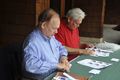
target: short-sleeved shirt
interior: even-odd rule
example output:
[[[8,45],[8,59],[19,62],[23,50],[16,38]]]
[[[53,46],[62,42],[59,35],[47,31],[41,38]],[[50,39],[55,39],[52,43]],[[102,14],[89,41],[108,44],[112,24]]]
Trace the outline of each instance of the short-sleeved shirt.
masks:
[[[62,45],[73,48],[79,48],[80,47],[79,42],[80,44],[80,40],[78,28],[77,28],[73,30],[69,29],[69,27],[67,25],[66,21],[63,19],[62,19],[60,24],[60,28],[58,29],[58,33],[55,35],[56,39],[60,41],[62,44]],[[79,55],[73,54],[69,54],[68,56],[68,60],[71,60],[77,56]]]

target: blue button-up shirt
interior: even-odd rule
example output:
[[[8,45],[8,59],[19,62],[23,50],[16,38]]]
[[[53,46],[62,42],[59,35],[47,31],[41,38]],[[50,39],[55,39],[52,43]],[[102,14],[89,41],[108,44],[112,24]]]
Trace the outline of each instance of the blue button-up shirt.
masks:
[[[23,49],[24,53],[24,57],[23,64],[26,70],[27,71],[32,73],[36,73],[39,74],[48,72],[49,70],[56,69],[60,59],[63,56],[67,56],[67,54],[68,54],[66,49],[61,45],[61,43],[56,40],[54,36],[53,36],[50,38],[47,37],[43,34],[42,33],[37,27],[35,30],[34,29],[32,33],[30,33],[30,34],[26,39],[24,42]]]

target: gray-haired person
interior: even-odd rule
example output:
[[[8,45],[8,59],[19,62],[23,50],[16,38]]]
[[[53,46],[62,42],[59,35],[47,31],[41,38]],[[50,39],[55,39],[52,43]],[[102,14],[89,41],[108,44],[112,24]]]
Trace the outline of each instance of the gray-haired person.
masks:
[[[84,49],[82,48],[88,47],[90,46],[86,44],[82,45],[80,43],[80,39],[78,27],[79,27],[85,17],[85,13],[82,9],[78,8],[74,8],[72,9],[71,9],[67,12],[66,17],[62,18],[60,24],[60,29],[59,27],[58,32],[59,33],[55,34],[56,39],[60,41],[61,42],[64,47],[65,45],[65,47],[69,53],[68,56],[68,60],[71,60],[78,56],[78,55],[83,54],[93,54],[94,52],[94,51],[86,49]]]

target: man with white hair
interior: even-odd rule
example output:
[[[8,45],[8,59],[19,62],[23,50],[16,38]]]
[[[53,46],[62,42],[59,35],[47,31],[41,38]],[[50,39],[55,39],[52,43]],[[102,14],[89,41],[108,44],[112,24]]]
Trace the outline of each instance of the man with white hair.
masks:
[[[70,10],[69,9],[68,13],[67,13],[65,18],[61,19],[60,26],[59,30],[58,28],[58,33],[55,35],[56,39],[60,41],[65,47],[69,53],[68,55],[68,59],[69,61],[81,54],[91,54],[95,52],[90,50],[84,49],[79,49],[82,48],[80,43],[80,39],[79,32],[78,28],[82,22],[82,21],[85,17],[85,13],[79,8],[74,8]]]

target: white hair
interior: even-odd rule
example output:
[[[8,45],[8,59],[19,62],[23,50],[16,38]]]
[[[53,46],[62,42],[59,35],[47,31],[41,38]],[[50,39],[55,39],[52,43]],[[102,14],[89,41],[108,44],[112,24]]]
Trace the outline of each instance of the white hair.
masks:
[[[72,8],[74,9],[70,9],[66,15],[66,17],[71,17],[75,20],[79,19],[80,18],[84,19],[85,15],[85,12],[79,8]]]

